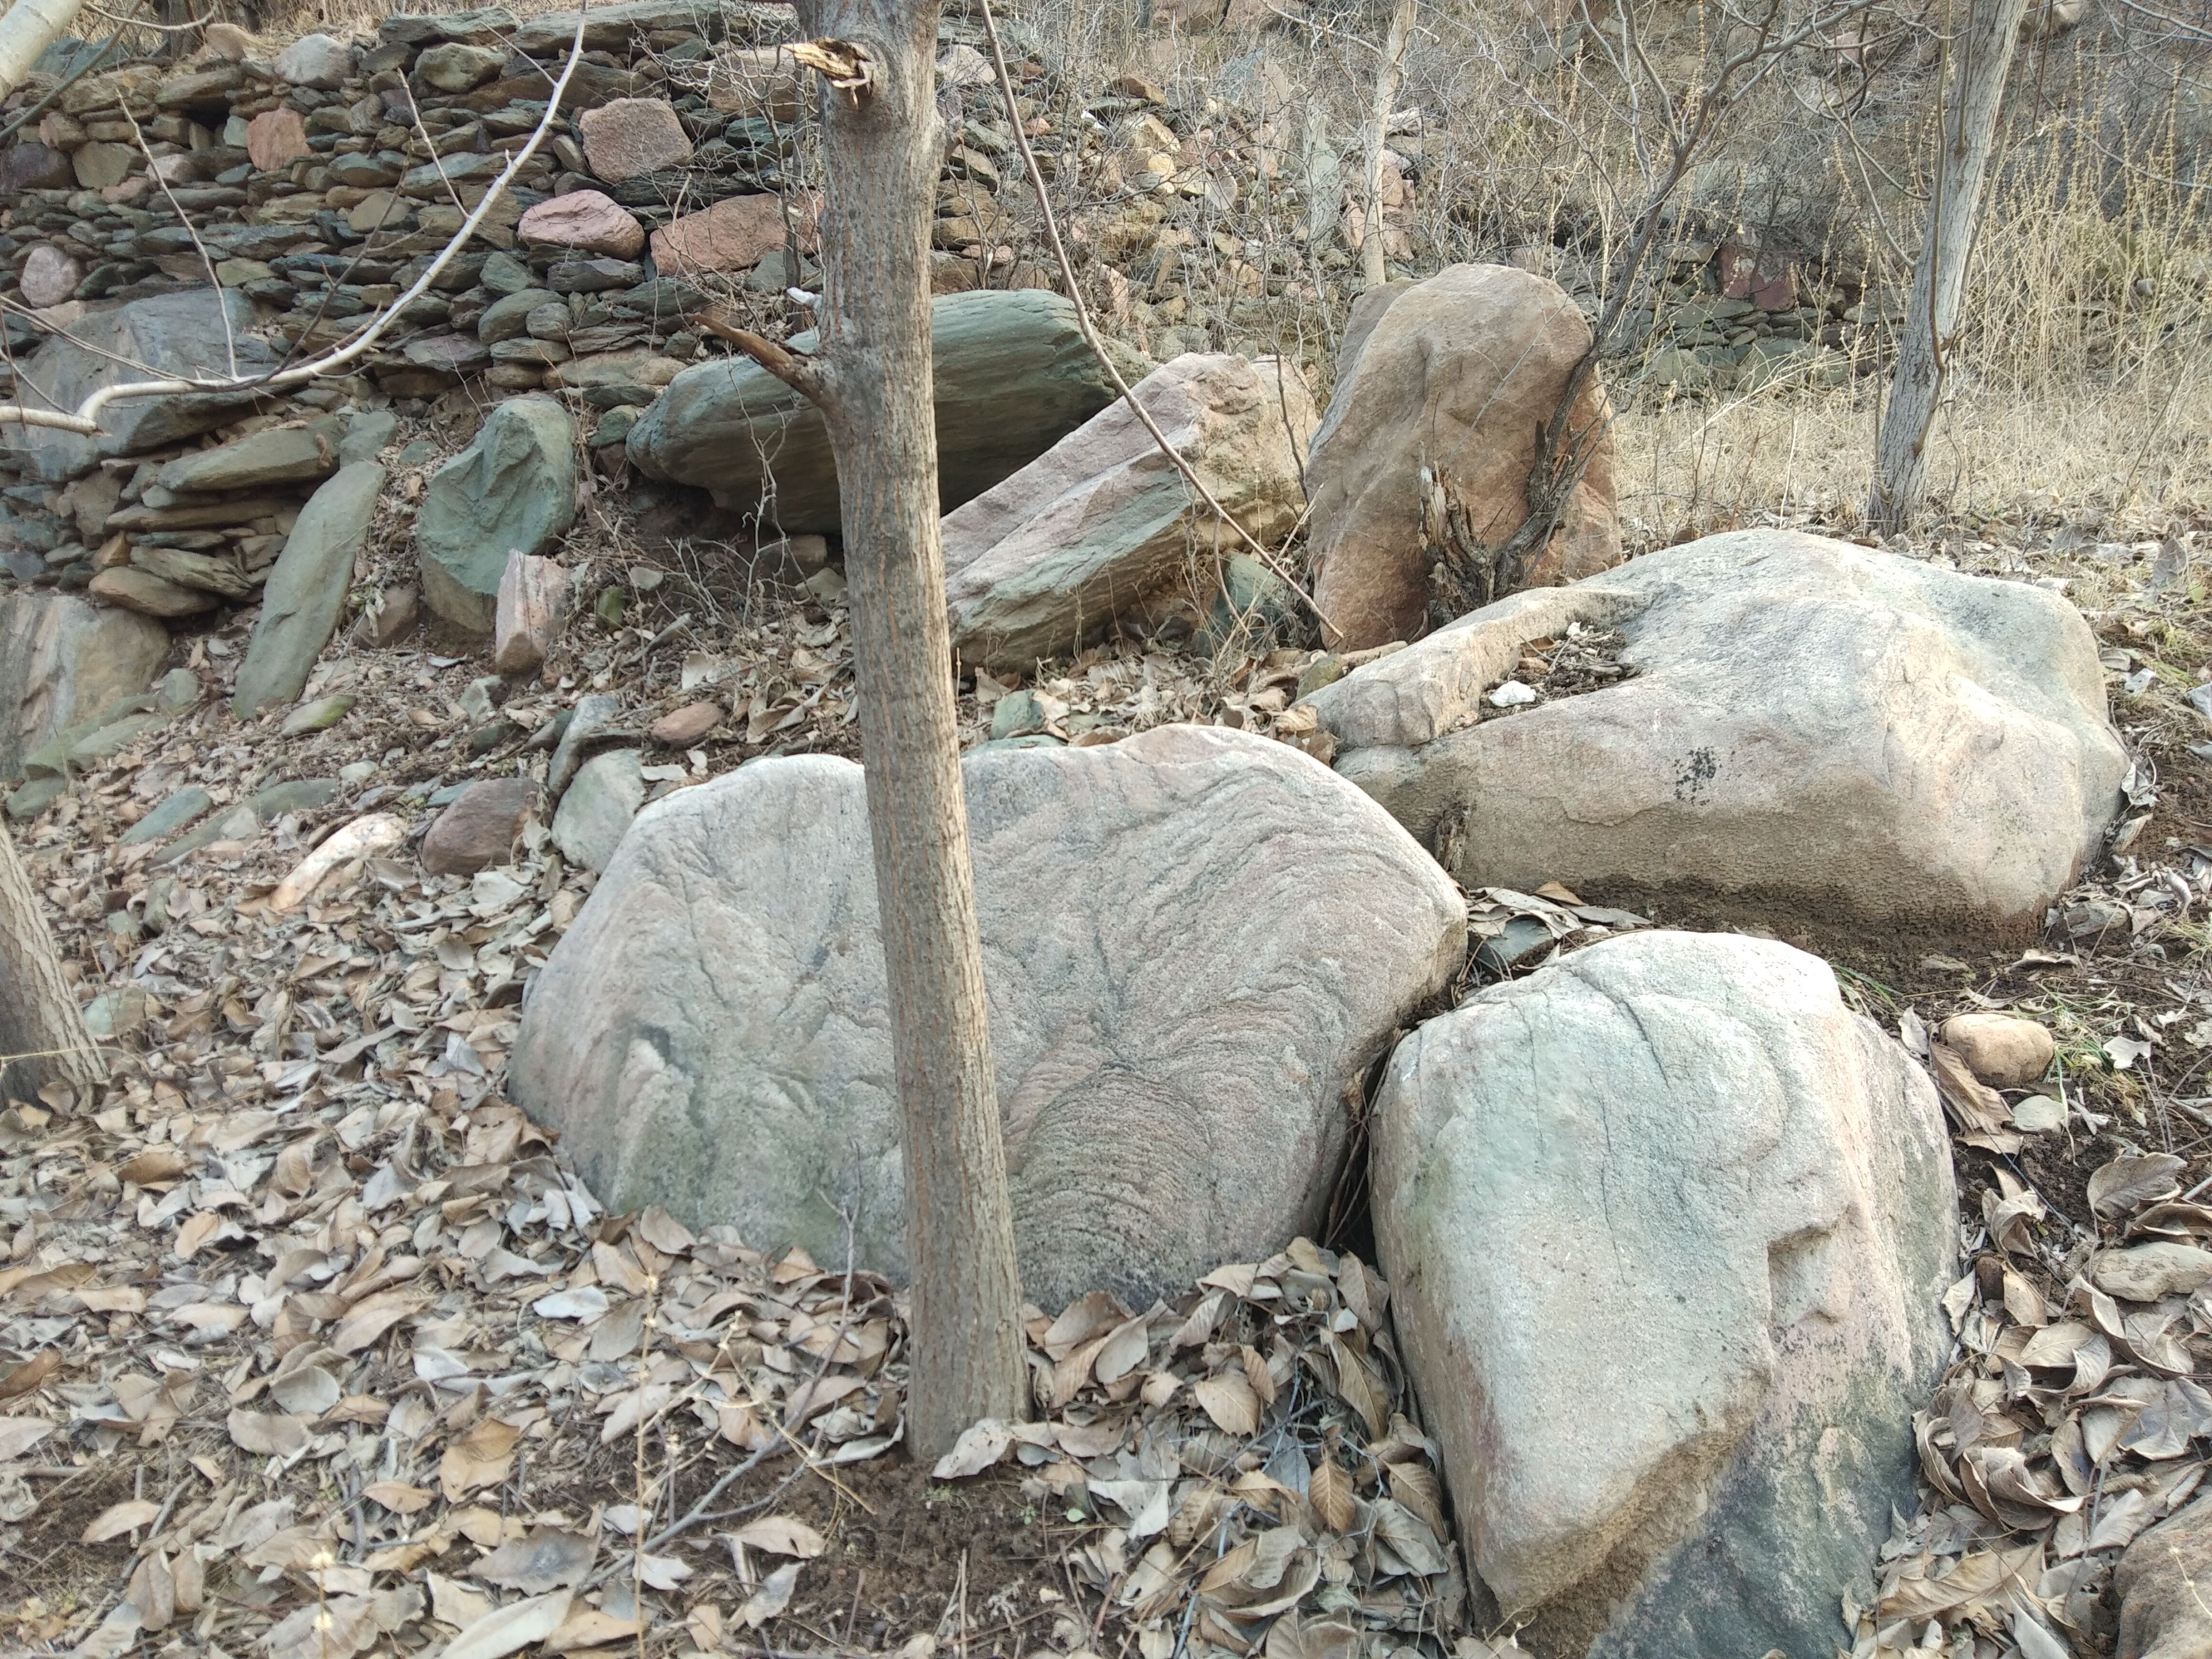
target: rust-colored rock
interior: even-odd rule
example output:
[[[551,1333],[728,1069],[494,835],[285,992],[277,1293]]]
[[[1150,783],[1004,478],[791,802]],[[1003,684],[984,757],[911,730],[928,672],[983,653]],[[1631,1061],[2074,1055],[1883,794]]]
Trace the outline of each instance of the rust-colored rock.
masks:
[[[680,118],[669,103],[655,99],[623,98],[584,112],[580,123],[585,155],[593,173],[605,182],[619,183],[680,164],[690,158],[694,148]]]
[[[246,149],[252,165],[258,171],[276,171],[298,157],[311,154],[304,118],[298,112],[289,107],[281,107],[255,115],[249,125]]]
[[[364,611],[352,629],[356,643],[387,647],[414,629],[418,616],[418,594],[411,585],[397,585],[383,589],[374,609]]]
[[[538,786],[526,778],[483,779],[468,786],[446,809],[424,836],[420,855],[425,868],[436,874],[469,875],[508,859],[524,822],[537,801]]]
[[[509,556],[497,590],[495,608],[495,671],[506,677],[534,673],[550,655],[567,607],[570,582],[568,571],[553,561],[514,550]]]
[[[533,204],[522,214],[517,229],[523,240],[571,247],[623,258],[633,258],[645,245],[646,233],[637,218],[599,191],[579,190]]]
[[[725,711],[716,702],[706,702],[682,707],[658,719],[648,729],[648,735],[654,743],[669,747],[684,747],[701,739],[721,722]]]
[[[1364,296],[1347,330],[1347,358],[1313,445],[1307,474],[1317,606],[1329,620],[1328,643],[1352,650],[1417,637],[1429,628],[1431,544],[1425,535],[1425,470],[1432,475],[1480,543],[1495,547],[1516,531],[1528,513],[1526,487],[1538,428],[1552,417],[1571,369],[1590,347],[1591,332],[1571,299],[1553,282],[1503,265],[1455,265],[1424,282]],[[1613,453],[1608,402],[1594,376],[1577,399],[1572,429],[1596,431],[1595,447],[1558,530],[1528,570],[1523,586],[1569,583],[1620,563],[1622,550],[1613,497]]]
[[[782,199],[770,192],[726,198],[698,212],[682,216],[651,234],[651,249],[658,270],[665,276],[748,270],[786,242]]]

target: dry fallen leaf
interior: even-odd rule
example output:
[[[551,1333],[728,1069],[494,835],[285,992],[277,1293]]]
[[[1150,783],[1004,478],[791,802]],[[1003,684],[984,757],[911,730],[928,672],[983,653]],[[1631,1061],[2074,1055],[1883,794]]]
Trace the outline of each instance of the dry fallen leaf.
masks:
[[[784,1612],[791,1601],[802,1564],[793,1560],[768,1574],[738,1612],[737,1618],[747,1629],[757,1630]]]
[[[771,1516],[753,1521],[731,1535],[737,1543],[768,1553],[805,1559],[819,1556],[828,1546],[823,1536],[806,1522],[789,1516]]]
[[[147,1500],[127,1500],[108,1507],[87,1526],[80,1538],[81,1545],[94,1545],[108,1541],[149,1523],[160,1514],[160,1506]]]
[[[439,1659],[499,1659],[544,1640],[561,1626],[567,1618],[573,1592],[565,1589],[501,1607],[469,1625],[445,1647]]]
[[[939,1460],[931,1471],[933,1479],[944,1480],[970,1477],[997,1462],[1012,1443],[1012,1436],[1006,1425],[994,1419],[986,1419],[965,1430],[957,1439],[953,1449]]]

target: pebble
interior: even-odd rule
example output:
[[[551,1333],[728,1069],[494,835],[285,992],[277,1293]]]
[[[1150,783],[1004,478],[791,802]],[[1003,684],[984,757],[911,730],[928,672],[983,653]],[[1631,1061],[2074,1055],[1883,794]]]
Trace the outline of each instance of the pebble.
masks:
[[[2055,1042],[2048,1029],[2033,1020],[1997,1013],[1977,1012],[1954,1016],[1944,1022],[1939,1034],[1942,1041],[1957,1053],[1979,1080],[1996,1089],[2031,1087],[2046,1074],[2055,1055]]]
[[[704,737],[716,726],[725,716],[722,708],[711,702],[702,702],[678,708],[652,723],[647,734],[655,744],[671,747],[685,747]]]
[[[1532,704],[1539,701],[1539,694],[1531,687],[1519,681],[1508,679],[1490,692],[1488,700],[1494,707],[1505,708]]]

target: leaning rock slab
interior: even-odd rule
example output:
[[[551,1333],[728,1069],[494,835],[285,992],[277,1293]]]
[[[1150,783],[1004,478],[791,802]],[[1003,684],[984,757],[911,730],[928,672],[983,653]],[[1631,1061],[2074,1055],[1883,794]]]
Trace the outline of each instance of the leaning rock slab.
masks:
[[[1525,979],[1491,988],[1409,1036],[1393,1056],[1375,1109],[1372,1197],[1380,1250],[1410,1371],[1442,1451],[1470,1568],[1538,1651],[1615,1659],[1830,1653],[1850,1644],[1838,1607],[1847,1586],[1865,1600],[1893,1505],[1914,1507],[1913,1412],[1939,1380],[1951,1341],[1939,1298],[1954,1276],[1957,1211],[1946,1134],[1934,1088],[1907,1054],[1843,1004],[1826,964],[1783,945],[1732,935],[1654,933],[1602,941]]]
[[[373,461],[349,464],[317,489],[303,508],[264,586],[261,612],[235,683],[232,712],[242,720],[264,708],[298,701],[315,661],[341,617],[356,556],[366,540],[386,474]]]
[[[240,291],[195,289],[141,299],[86,314],[70,327],[75,339],[49,338],[31,358],[21,378],[27,397],[38,388],[37,404],[72,410],[95,389],[148,378],[139,364],[159,374],[198,377],[228,374],[233,351],[240,373],[251,374],[276,366],[270,347],[255,334],[253,302]],[[103,410],[100,440],[52,428],[10,425],[0,430],[0,447],[15,451],[36,477],[58,483],[89,470],[101,455],[125,455],[170,444],[224,423],[252,401],[251,394],[171,394],[118,401]]]
[[[943,526],[948,601],[956,648],[969,663],[1024,665],[1043,656],[1071,654],[1122,621],[1167,605],[1203,616],[1218,592],[1218,560],[1239,544],[1191,489],[1125,401],[1117,400],[1027,466],[947,516]],[[1159,368],[1133,388],[1136,397],[1230,514],[1262,544],[1281,539],[1297,522],[1305,503],[1299,465],[1316,420],[1310,396],[1294,366],[1285,371],[1279,360],[1188,354]]]
[[[499,586],[513,551],[538,556],[571,527],[575,510],[575,433],[573,421],[561,404],[545,397],[527,397],[501,403],[487,417],[472,444],[432,474],[416,516],[416,532],[425,599],[434,611],[457,625],[481,633],[493,630]]]
[[[1657,895],[1749,917],[2008,935],[2031,931],[2097,848],[2116,811],[2128,761],[2108,721],[2094,637],[2078,613],[2059,596],[2025,584],[1981,579],[1794,532],[1751,530],[1680,545],[1567,588],[1532,591],[1502,600],[1314,694],[1310,701],[1339,746],[1337,768],[1375,795],[1467,884],[1528,890],[1555,878],[1583,896],[1632,903]],[[1524,643],[1558,637],[1576,622],[1622,631],[1630,679],[1477,724],[1487,692],[1512,674]]]
[[[1571,296],[1549,280],[1508,266],[1461,264],[1419,283],[1363,296],[1348,333],[1362,329],[1314,440],[1307,482],[1312,492],[1310,539],[1316,570],[1316,605],[1331,621],[1330,644],[1354,650],[1417,637],[1428,628],[1437,488],[1478,541],[1495,548],[1523,522],[1537,428],[1553,416],[1571,369],[1589,349],[1591,332]],[[1622,549],[1614,507],[1610,407],[1594,375],[1577,401],[1572,427],[1595,434],[1588,466],[1558,530],[1515,586],[1547,585],[1585,577],[1620,562]]]
[[[1114,394],[1082,336],[1069,301],[1039,289],[967,294],[940,298],[933,304],[933,351],[941,506],[948,513],[1012,474],[1106,405]],[[647,477],[704,487],[726,508],[760,514],[764,525],[789,532],[834,532],[841,526],[836,475],[824,422],[814,406],[750,361],[733,358],[694,366],[676,375],[629,433],[627,455]],[[819,337],[811,331],[788,343],[795,351],[814,349]]]
[[[1335,1179],[1346,1134],[1341,1088],[1459,965],[1464,906],[1439,869],[1373,804],[1300,754],[1252,734],[1175,726],[1103,747],[980,752],[963,761],[992,1032],[1025,1295],[1048,1307],[1103,1285],[1142,1301],[1223,1261],[1259,1259],[1315,1223]],[[861,769],[839,758],[763,760],[647,808],[530,993],[512,1072],[514,1098],[561,1133],[596,1194],[623,1207],[658,1201],[696,1224],[731,1223],[755,1244],[796,1241],[842,1260],[846,1206],[864,1266],[904,1273],[899,1128]]]
[[[319,480],[336,471],[339,464],[336,444],[329,435],[307,428],[281,428],[257,433],[217,448],[180,458],[162,467],[157,477],[161,488],[176,492],[209,492],[258,489],[269,486]]]
[[[70,595],[17,592],[0,599],[0,779],[21,776],[23,760],[68,729],[95,717],[119,700],[146,691],[169,647],[169,635],[158,622],[128,611],[101,608]]]

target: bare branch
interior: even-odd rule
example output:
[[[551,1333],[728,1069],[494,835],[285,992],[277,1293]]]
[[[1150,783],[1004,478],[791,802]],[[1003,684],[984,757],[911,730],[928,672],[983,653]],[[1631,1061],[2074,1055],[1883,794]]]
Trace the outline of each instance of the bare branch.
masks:
[[[817,405],[825,404],[830,392],[821,365],[732,321],[718,307],[703,313],[697,319],[701,326],[736,347],[781,381]]]
[[[96,436],[100,415],[111,402],[149,396],[280,391],[337,372],[364,356],[432,286],[476,234],[504,196],[510,181],[545,143],[561,111],[562,99],[583,54],[589,0],[579,8],[574,34],[562,71],[551,89],[546,112],[526,144],[514,152],[450,240],[409,289],[374,317],[353,339],[307,363],[257,374],[189,378],[177,377],[123,383],[94,391],[71,412],[31,409],[17,404],[0,405],[0,422],[52,428]]]

